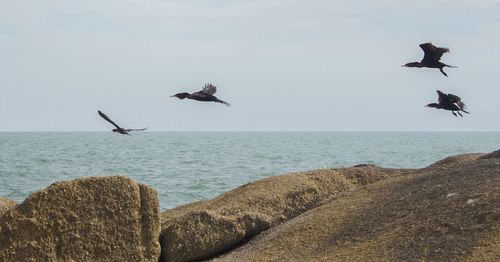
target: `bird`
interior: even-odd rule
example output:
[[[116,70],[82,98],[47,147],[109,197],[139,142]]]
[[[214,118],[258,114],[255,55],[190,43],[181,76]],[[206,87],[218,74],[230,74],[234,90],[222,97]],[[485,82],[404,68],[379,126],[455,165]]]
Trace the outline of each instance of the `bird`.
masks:
[[[112,130],[114,132],[126,135],[130,135],[129,132],[136,131],[143,131],[147,129],[148,127],[140,129],[125,129],[120,127],[105,114],[102,111],[98,110],[98,114],[104,119],[116,127],[116,128]]]
[[[444,67],[457,68],[454,66],[448,65],[439,61],[444,53],[451,51],[447,48],[439,47],[434,46],[432,43],[426,43],[418,45],[424,51],[424,55],[423,59],[419,62],[415,62],[407,63],[401,67],[416,67],[420,68],[424,67],[431,68],[438,68],[444,76],[448,77],[447,73],[443,69]]]
[[[209,83],[208,83],[204,85],[203,89],[197,92],[190,94],[186,92],[173,95],[170,97],[176,97],[180,99],[185,99],[185,98],[199,101],[210,102],[214,102],[221,103],[227,106],[230,106],[230,104],[222,100],[221,100],[214,96],[217,90],[216,86],[213,85]]]
[[[465,113],[470,114],[470,113],[464,110],[465,106],[465,103],[461,101],[461,98],[453,94],[446,94],[442,92],[439,90],[437,90],[438,98],[438,103],[431,103],[426,105],[426,107],[430,107],[452,111],[453,115],[457,116],[458,117],[455,111],[462,117],[464,116],[459,112],[461,111]]]

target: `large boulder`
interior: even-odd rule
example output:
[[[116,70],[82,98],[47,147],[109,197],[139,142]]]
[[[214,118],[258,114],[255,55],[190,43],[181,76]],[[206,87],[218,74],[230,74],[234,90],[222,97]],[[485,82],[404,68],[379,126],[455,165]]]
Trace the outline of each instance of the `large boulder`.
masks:
[[[404,174],[407,170],[385,169],[370,165],[357,167],[319,170],[273,177],[247,184],[226,193],[212,200],[197,202],[169,210],[162,213],[162,230],[160,240],[162,247],[162,255],[159,261],[192,261],[206,258],[231,249],[243,243],[252,237],[269,228],[284,222],[329,201],[342,193],[370,183]]]
[[[0,216],[6,212],[11,208],[16,205],[16,202],[10,199],[0,196]]]
[[[160,250],[158,239],[159,235],[159,201],[156,191],[125,177],[113,176],[111,177],[94,177],[55,183],[45,189],[31,195],[22,203],[7,211],[0,219],[0,257],[5,261],[158,261]]]
[[[440,161],[431,168],[417,170],[412,174],[368,185],[358,190],[349,191],[344,195],[260,234],[245,244],[212,260],[221,262],[258,261],[500,261],[500,166],[498,161],[469,155],[462,155]]]

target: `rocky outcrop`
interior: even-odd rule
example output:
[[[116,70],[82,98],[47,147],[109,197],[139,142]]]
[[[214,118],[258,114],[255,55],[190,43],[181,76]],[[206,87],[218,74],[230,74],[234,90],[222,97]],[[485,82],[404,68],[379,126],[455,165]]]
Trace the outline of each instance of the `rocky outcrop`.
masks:
[[[427,167],[426,170],[433,169],[442,169],[440,170],[451,168],[457,168],[455,167],[466,165],[473,161],[485,156],[485,154],[479,153],[472,153],[470,154],[465,154],[450,156],[436,162]]]
[[[500,150],[496,150],[498,151],[495,151],[491,153],[481,156],[481,159],[500,159]]]
[[[498,261],[500,257],[500,163],[498,158],[475,155],[462,155],[444,159],[422,170],[416,170],[408,175],[381,181],[349,192],[282,224],[276,226],[258,235],[244,245],[212,260],[215,261],[384,261]]]
[[[368,164],[362,164],[347,168],[328,169],[277,176],[244,185],[211,200],[192,203],[163,212],[160,218],[158,197],[155,190],[124,177],[94,177],[57,183],[28,197],[23,203],[16,205],[13,201],[0,197],[0,261],[159,261],[191,261],[205,259],[217,261],[362,261],[373,260],[396,261],[496,261],[500,256],[500,215],[498,203],[500,196],[500,150],[489,154],[468,154],[449,157],[422,169],[387,169]]]
[[[47,188],[33,194],[20,204],[7,211],[0,219],[0,257],[5,261],[157,261],[160,255],[159,236],[159,203],[156,191],[146,186],[124,177],[115,176],[113,177],[95,177],[55,183]]]
[[[206,258],[231,249],[243,243],[250,238],[267,229],[289,220],[313,208],[323,204],[342,193],[380,180],[396,177],[407,172],[407,170],[385,169],[370,165],[357,167],[320,170],[272,177],[242,186],[226,193],[212,200],[198,202],[179,207],[162,213],[162,230],[160,240],[162,248],[162,255],[159,261],[189,261]]]
[[[16,202],[7,198],[0,196],[0,216],[4,214],[6,212],[11,208],[16,205]]]

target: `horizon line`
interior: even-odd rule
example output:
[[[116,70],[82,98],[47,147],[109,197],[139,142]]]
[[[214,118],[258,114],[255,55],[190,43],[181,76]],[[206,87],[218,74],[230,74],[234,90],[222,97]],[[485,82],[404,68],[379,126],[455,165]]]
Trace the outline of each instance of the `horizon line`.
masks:
[[[457,133],[462,132],[500,132],[500,130],[155,130],[153,131],[142,132],[145,133],[151,133],[172,132],[170,133],[178,132],[182,132],[186,133],[190,132],[194,133],[199,132],[230,133],[247,132],[264,133],[279,132],[284,133],[291,132],[308,132],[312,133],[319,132],[381,132],[453,132]],[[0,130],[0,133],[107,133],[112,131],[90,130],[27,130]]]

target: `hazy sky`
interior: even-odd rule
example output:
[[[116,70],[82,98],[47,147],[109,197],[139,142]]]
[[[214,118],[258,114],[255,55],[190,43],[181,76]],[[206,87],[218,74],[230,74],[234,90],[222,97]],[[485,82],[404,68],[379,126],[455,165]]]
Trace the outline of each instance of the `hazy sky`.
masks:
[[[0,131],[105,131],[113,128],[97,115],[97,109],[102,110],[125,128],[149,126],[152,131],[272,130],[299,131],[386,130],[500,130],[500,1],[431,0],[329,1],[197,1],[193,0],[165,1],[126,1],[0,0]],[[450,78],[445,77],[436,69],[400,68],[404,63],[421,60],[423,54],[418,45],[425,42],[451,48],[451,53],[443,55],[443,62],[460,67],[446,70]],[[436,89],[461,96],[472,114],[457,119],[447,111],[425,108],[425,104],[437,101]],[[218,104],[174,99],[169,96],[178,92],[199,90],[206,81],[218,86],[217,97],[231,103],[231,107]]]

